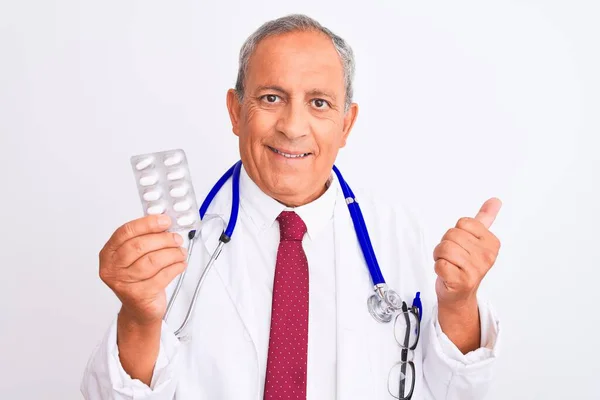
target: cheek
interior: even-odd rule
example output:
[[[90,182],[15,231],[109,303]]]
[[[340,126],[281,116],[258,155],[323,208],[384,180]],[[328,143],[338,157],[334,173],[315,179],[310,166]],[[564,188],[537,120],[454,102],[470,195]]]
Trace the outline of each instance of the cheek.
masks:
[[[342,124],[333,119],[325,119],[323,120],[319,120],[314,126],[315,140],[319,149],[321,156],[326,155],[334,158],[339,149],[343,144],[343,137]]]
[[[249,107],[248,111],[244,120],[244,125],[242,130],[247,140],[252,141],[256,141],[268,136],[277,120],[276,113],[262,110],[256,107]]]

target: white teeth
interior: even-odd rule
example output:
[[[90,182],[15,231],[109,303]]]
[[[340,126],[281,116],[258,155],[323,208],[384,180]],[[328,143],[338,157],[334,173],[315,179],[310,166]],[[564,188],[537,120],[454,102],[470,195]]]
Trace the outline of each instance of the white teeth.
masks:
[[[294,155],[282,152],[274,148],[270,147],[270,149],[279,154],[287,158],[298,158],[307,156],[311,153],[305,153]]]

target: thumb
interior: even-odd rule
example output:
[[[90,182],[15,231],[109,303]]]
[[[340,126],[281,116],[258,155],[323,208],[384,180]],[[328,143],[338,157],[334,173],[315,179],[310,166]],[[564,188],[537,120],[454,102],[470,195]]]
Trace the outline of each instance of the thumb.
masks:
[[[475,219],[479,221],[488,229],[490,228],[499,212],[502,206],[502,202],[497,198],[491,198],[484,203],[475,217]]]

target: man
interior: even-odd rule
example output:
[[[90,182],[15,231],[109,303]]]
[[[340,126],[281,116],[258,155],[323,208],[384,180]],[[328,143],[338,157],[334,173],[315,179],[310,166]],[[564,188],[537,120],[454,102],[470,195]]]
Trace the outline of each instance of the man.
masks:
[[[240,209],[236,231],[205,280],[191,321],[180,339],[174,335],[185,315],[199,275],[216,244],[222,226],[208,222],[196,244],[195,260],[188,268],[185,285],[167,322],[162,321],[174,278],[187,267],[181,237],[165,232],[170,222],[166,216],[151,216],[132,221],[118,228],[100,252],[100,276],[123,303],[119,315],[88,362],[81,389],[87,399],[386,399],[396,397],[418,399],[481,399],[489,386],[499,325],[487,305],[477,303],[477,287],[495,261],[501,243],[488,229],[501,207],[498,199],[489,199],[474,218],[462,218],[446,233],[432,255],[426,253],[418,226],[407,212],[358,196],[383,275],[409,307],[416,292],[421,291],[423,314],[404,312],[399,322],[381,323],[374,320],[365,306],[373,287],[333,165],[340,148],[344,146],[358,114],[358,105],[352,102],[353,54],[347,43],[307,16],[293,15],[266,23],[250,36],[242,48],[236,89],[227,92],[227,105],[243,164],[240,180]],[[231,189],[222,188],[206,214],[228,218],[231,205]],[[432,269],[438,275],[435,284],[428,277]],[[403,319],[414,323],[407,330]]]

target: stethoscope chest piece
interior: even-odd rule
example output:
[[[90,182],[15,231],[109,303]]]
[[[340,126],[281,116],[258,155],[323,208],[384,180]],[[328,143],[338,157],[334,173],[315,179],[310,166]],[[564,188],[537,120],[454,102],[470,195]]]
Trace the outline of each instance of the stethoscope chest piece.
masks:
[[[390,322],[396,312],[402,309],[402,301],[398,293],[393,290],[389,289],[384,291],[382,296],[379,291],[369,297],[367,302],[369,312],[375,320],[382,323],[386,323]]]

